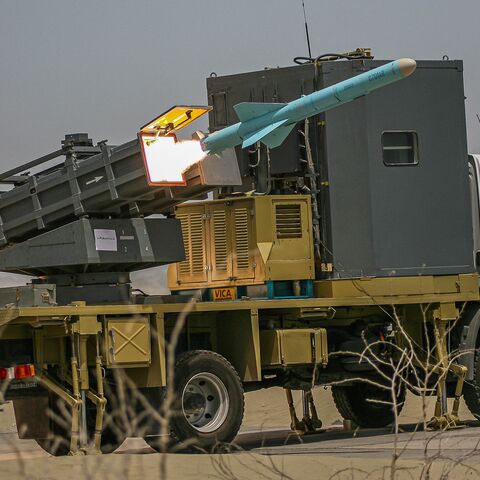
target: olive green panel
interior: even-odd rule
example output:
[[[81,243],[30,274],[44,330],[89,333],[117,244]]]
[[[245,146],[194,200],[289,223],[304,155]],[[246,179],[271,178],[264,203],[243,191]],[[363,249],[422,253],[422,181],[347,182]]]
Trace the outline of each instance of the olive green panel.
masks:
[[[105,336],[104,334],[106,365],[110,367],[118,366],[127,367],[143,365],[149,365],[151,361],[150,318],[146,316],[122,317],[107,317],[105,322]]]
[[[350,279],[317,281],[314,285],[315,296],[327,298],[363,297],[395,296],[408,295],[424,295],[472,293],[478,295],[478,274],[463,274],[461,275],[436,276],[397,277],[387,278],[372,278]]]
[[[258,314],[257,310],[242,310],[233,312],[226,312],[218,315],[217,320],[217,338],[218,352],[231,362],[239,374],[240,378],[244,381],[257,381],[261,380],[260,348]]]
[[[432,315],[433,319],[448,321],[454,321],[460,318],[460,313],[455,304],[456,303],[441,303],[438,307],[433,310]]]
[[[328,361],[327,333],[325,329],[321,328],[315,329],[311,328],[309,329],[285,329],[265,330],[260,332],[261,356],[261,363],[263,367],[274,366],[284,366],[304,364],[321,364],[326,365]]]
[[[61,364],[67,361],[66,357],[65,342],[66,341],[65,330],[63,330],[63,335],[58,335],[58,328],[42,328],[34,330],[34,342],[35,364]]]
[[[140,388],[147,387],[161,387],[166,385],[166,370],[165,347],[165,333],[164,314],[160,312],[152,316],[151,327],[151,364],[146,368],[129,368],[125,370],[126,375]]]
[[[273,366],[282,365],[282,356],[280,339],[278,334],[278,330],[270,330],[266,331],[261,331],[260,334],[261,360],[261,366]]]
[[[400,324],[395,327],[395,341],[398,347],[394,352],[394,357],[401,357],[402,351],[410,349],[412,345],[423,346],[425,333],[425,322],[432,313],[420,305],[409,305],[396,309],[395,312]],[[416,356],[418,360],[423,361],[427,360],[429,353],[422,348],[416,349]]]
[[[255,197],[255,226],[258,245],[263,248],[262,256],[266,267],[266,280],[287,280],[310,279],[315,278],[311,218],[311,201],[309,196],[297,195],[295,196],[273,196]]]
[[[32,329],[25,325],[12,325],[0,328],[0,340],[21,339],[28,339],[32,338]]]
[[[77,321],[72,325],[72,333],[78,333],[82,335],[96,335],[96,333],[101,331],[102,327],[98,320],[97,315],[84,315],[78,317]]]

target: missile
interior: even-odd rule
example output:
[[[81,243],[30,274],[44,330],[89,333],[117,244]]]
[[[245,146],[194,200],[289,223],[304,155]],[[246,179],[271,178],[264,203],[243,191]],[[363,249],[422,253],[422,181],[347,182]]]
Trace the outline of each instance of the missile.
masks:
[[[299,121],[349,102],[366,95],[375,90],[405,78],[412,74],[416,68],[415,60],[408,58],[403,58],[391,62],[295,100],[288,103],[259,103],[245,102],[235,105],[234,109],[240,121],[235,124],[212,133],[201,140],[202,150],[210,154],[217,154],[228,148],[240,145],[244,148],[250,147],[260,141],[270,148],[274,148],[282,144],[288,135]]]

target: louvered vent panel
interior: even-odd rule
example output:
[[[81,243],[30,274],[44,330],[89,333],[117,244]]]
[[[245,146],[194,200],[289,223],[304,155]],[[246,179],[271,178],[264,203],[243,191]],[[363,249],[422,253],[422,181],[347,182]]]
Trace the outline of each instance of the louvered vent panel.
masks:
[[[184,276],[201,273],[204,271],[204,234],[203,230],[204,226],[203,215],[200,213],[192,213],[188,214],[177,214],[177,218],[180,219],[182,231],[186,257],[184,261],[180,262],[179,267],[180,274]]]
[[[227,259],[228,255],[227,248],[227,235],[226,214],[225,210],[215,210],[213,213],[213,226],[214,236],[215,258],[215,267],[217,271],[227,271]]]
[[[248,212],[247,208],[239,208],[235,210],[234,216],[235,226],[235,242],[237,269],[249,269],[249,243],[248,220]]]
[[[280,205],[276,205],[276,234],[278,239],[297,238],[302,238],[301,207],[299,204],[282,204]]]
[[[193,274],[198,273],[202,273],[204,270],[204,236],[203,227],[204,223],[203,219],[203,215],[199,213],[190,214],[190,227],[191,249],[191,271]]]
[[[188,222],[189,214],[177,214],[176,217],[180,220],[183,237],[183,241],[185,248],[185,260],[179,263],[179,271],[180,275],[190,275],[190,231]]]

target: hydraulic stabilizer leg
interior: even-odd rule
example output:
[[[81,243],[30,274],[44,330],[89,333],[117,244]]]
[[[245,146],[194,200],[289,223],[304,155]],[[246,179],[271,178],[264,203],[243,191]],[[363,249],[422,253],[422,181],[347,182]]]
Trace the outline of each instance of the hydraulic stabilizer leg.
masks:
[[[310,409],[310,422],[314,430],[320,429],[322,426],[322,422],[319,418],[318,415],[314,401],[312,391],[310,390],[305,394],[307,397]]]
[[[441,429],[449,429],[462,427],[459,423],[458,413],[460,402],[460,398],[462,394],[464,381],[467,371],[466,367],[450,363],[449,356],[446,344],[446,321],[440,318],[434,320],[435,348],[436,349],[437,363],[432,369],[438,373],[437,394],[434,416],[427,424],[428,428],[436,430]],[[453,372],[457,377],[457,382],[455,392],[455,398],[453,404],[452,411],[449,413],[447,403],[446,378],[449,371]]]
[[[73,355],[71,359],[72,379],[72,391],[75,402],[72,406],[70,449],[70,455],[74,455],[81,454],[82,452],[79,447],[80,439],[80,416],[82,404],[79,386],[78,371],[78,362],[76,356]]]
[[[302,390],[302,399],[303,417],[301,421],[297,418],[291,389],[285,388],[291,421],[291,425],[290,426],[292,430],[300,434],[316,433],[321,428],[322,424],[321,420],[318,417],[317,411],[314,402],[312,392],[311,390]]]
[[[460,399],[463,393],[463,389],[464,381],[468,371],[467,367],[460,365],[452,365],[451,370],[456,374],[458,378],[455,391],[455,395],[452,409],[452,416],[458,419],[458,415],[460,403]]]
[[[305,433],[305,427],[304,423],[299,420],[296,414],[293,398],[292,392],[290,388],[285,388],[285,391],[287,399],[291,421],[290,428],[294,431],[301,433]]]
[[[428,429],[445,429],[449,427],[453,419],[449,418],[446,391],[446,377],[448,370],[448,354],[445,343],[445,323],[443,320],[435,318],[433,321],[434,325],[435,347],[437,361],[434,370],[438,372],[438,380],[436,388],[436,396],[437,396],[434,413],[434,417],[428,422]]]
[[[101,452],[101,439],[106,405],[107,401],[104,394],[104,390],[102,368],[102,358],[100,354],[99,342],[98,335],[96,337],[96,351],[95,374],[97,388],[97,392],[90,390],[87,397],[96,405],[95,429],[93,439],[92,451],[97,454]]]
[[[322,424],[318,416],[314,402],[313,398],[312,389],[302,391],[302,395],[303,415],[302,422],[305,427],[305,433],[314,433],[321,428]]]

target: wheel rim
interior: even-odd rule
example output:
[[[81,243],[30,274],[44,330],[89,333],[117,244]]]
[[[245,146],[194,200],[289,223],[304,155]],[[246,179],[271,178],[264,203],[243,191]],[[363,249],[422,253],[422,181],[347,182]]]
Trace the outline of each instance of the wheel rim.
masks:
[[[192,427],[198,431],[204,433],[208,433],[218,429],[224,422],[228,414],[229,404],[229,396],[225,384],[215,375],[207,372],[203,372],[192,376],[185,386],[182,393],[182,408],[184,416]]]

